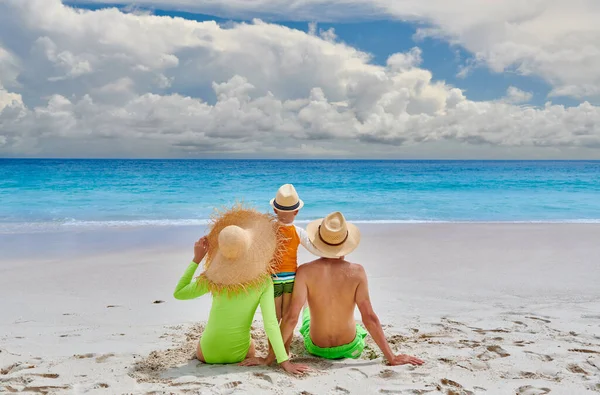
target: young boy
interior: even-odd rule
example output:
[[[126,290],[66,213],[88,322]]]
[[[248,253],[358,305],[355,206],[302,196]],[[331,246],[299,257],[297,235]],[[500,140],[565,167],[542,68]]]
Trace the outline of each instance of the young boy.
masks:
[[[304,229],[295,226],[293,222],[299,211],[303,207],[304,203],[299,197],[293,185],[291,184],[285,184],[279,188],[275,198],[269,201],[279,221],[283,226],[280,228],[285,237],[283,259],[281,264],[276,269],[276,273],[273,277],[276,314],[279,322],[289,307],[294,284],[296,271],[298,266],[297,259],[297,253],[300,243],[310,252],[315,255],[319,254],[310,241]]]

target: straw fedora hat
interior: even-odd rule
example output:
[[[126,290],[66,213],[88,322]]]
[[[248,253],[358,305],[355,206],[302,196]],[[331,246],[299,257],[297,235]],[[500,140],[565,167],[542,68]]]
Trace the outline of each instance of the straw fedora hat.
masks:
[[[301,209],[304,205],[304,202],[300,199],[296,190],[292,184],[286,184],[281,186],[277,192],[276,197],[270,201],[271,206],[277,210],[282,211],[293,211]]]
[[[261,284],[268,279],[281,259],[280,242],[282,235],[279,231],[279,226],[274,215],[260,213],[254,209],[246,208],[239,204],[223,212],[217,212],[212,221],[207,238],[209,247],[204,267],[205,271],[200,275],[199,280],[203,278],[208,284],[208,288],[212,292],[244,290],[253,285]]]
[[[360,230],[354,225],[347,222],[341,212],[333,212],[324,218],[313,221],[307,225],[306,231],[310,240],[317,249],[326,257],[339,257],[347,255],[357,247],[360,241]]]

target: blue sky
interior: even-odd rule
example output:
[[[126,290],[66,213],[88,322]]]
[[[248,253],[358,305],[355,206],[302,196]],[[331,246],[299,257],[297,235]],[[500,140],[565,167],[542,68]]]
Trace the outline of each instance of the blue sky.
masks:
[[[492,72],[484,65],[470,71],[465,78],[457,75],[461,69],[472,57],[470,53],[459,46],[453,46],[443,40],[429,38],[417,40],[413,37],[419,25],[400,21],[382,20],[378,21],[333,23],[318,23],[317,29],[327,30],[333,28],[339,40],[353,47],[369,53],[373,56],[373,63],[384,65],[390,55],[400,52],[406,52],[416,46],[421,47],[423,60],[422,67],[432,72],[434,80],[440,80],[464,90],[466,96],[471,100],[482,101],[499,99],[506,95],[507,90],[511,85],[534,95],[528,105],[543,106],[548,100],[555,104],[570,106],[577,106],[580,101],[566,97],[546,97],[552,88],[542,79],[536,76],[525,76],[509,71],[501,73]],[[213,20],[222,24],[229,22],[250,21],[250,19],[228,19],[209,15],[152,8],[136,7],[137,11],[149,11],[156,15],[178,17],[199,21]],[[270,22],[307,32],[311,21],[294,21],[270,20]],[[85,9],[99,9],[109,7],[115,7],[127,12],[132,7],[112,4],[76,4],[65,2],[66,4]],[[211,89],[202,94],[214,95]]]

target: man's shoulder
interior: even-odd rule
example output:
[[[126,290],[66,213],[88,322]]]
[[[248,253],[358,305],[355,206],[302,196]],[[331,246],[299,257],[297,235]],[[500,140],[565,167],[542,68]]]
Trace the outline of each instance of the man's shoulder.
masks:
[[[362,276],[365,274],[365,270],[363,266],[361,264],[357,263],[352,263],[348,262],[349,264],[350,269],[354,275],[358,276]]]
[[[318,258],[314,260],[303,264],[298,266],[297,273],[302,271],[306,272],[314,270],[317,270],[322,267],[325,263],[325,259],[323,258]]]
[[[303,264],[298,266],[297,272],[311,270],[311,269],[319,264],[320,258]]]
[[[357,274],[364,273],[364,268],[361,264],[355,263],[350,262],[345,260],[340,262],[333,263],[325,258],[319,258],[310,262],[303,264],[298,267],[298,271],[302,270],[306,271],[324,269],[339,268],[340,270],[349,271]]]
[[[364,270],[364,269],[363,265],[353,262],[346,260],[345,259],[342,263],[346,265],[346,266],[356,270]]]

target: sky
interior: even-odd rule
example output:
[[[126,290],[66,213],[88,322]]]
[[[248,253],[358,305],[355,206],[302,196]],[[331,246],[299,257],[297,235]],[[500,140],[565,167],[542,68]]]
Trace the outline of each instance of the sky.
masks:
[[[600,24],[600,3],[596,0],[518,0],[453,0],[341,0],[334,3],[321,0],[146,0],[127,2],[36,0],[3,0],[0,4],[0,157],[241,158],[531,159],[600,159]]]

